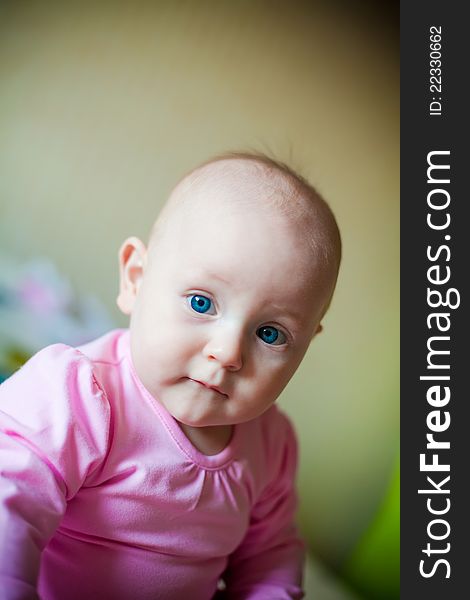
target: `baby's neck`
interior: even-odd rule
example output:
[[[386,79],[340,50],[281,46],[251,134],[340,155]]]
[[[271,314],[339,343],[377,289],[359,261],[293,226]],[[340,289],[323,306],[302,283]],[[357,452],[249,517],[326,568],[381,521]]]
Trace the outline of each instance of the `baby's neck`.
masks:
[[[226,447],[230,440],[232,433],[233,426],[231,425],[212,426],[202,427],[193,427],[179,422],[179,426],[187,437],[198,450],[204,454],[209,455],[214,455],[219,453]]]

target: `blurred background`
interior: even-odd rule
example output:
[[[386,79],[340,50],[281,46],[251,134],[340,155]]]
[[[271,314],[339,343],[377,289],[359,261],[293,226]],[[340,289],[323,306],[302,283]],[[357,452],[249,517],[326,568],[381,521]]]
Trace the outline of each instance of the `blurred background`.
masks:
[[[0,372],[5,377],[39,346],[61,339],[75,344],[127,322],[116,309],[118,246],[129,234],[147,238],[152,222],[175,183],[184,173],[212,155],[229,150],[256,150],[265,152],[297,169],[319,189],[335,212],[343,235],[344,257],[336,294],[320,334],[279,402],[296,424],[300,442],[299,525],[308,545],[307,598],[329,600],[398,598],[399,564],[399,349],[399,87],[398,6],[396,2],[242,0],[43,2],[3,0],[0,7]]]

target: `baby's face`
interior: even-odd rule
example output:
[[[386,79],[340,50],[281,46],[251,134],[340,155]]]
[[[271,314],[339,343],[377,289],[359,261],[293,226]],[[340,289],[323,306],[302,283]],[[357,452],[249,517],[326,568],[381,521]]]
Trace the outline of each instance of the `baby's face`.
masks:
[[[331,292],[331,283],[320,271],[293,226],[259,208],[243,209],[206,198],[190,210],[180,209],[178,216],[166,223],[163,237],[148,252],[141,246],[144,268],[131,308],[131,351],[136,372],[147,390],[180,422],[197,427],[240,423],[257,417],[273,404],[298,367],[318,326]]]

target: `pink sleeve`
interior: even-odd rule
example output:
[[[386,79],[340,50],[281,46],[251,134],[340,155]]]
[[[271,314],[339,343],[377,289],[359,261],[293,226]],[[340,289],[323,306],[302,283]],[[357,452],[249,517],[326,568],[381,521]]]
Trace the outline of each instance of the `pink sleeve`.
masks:
[[[296,507],[295,478],[297,463],[297,447],[295,435],[290,424],[285,420],[287,427],[283,449],[274,460],[276,464],[270,486],[266,488],[252,511],[249,529],[242,543],[230,558],[228,569],[224,575],[226,590],[221,597],[233,600],[286,600],[303,598],[302,583],[302,575],[304,559],[304,543],[300,540],[294,521],[294,516]]]
[[[106,453],[109,431],[109,406],[102,390],[94,379],[90,362],[76,350],[63,345],[53,345],[38,353],[0,387],[0,599],[5,600],[37,598],[36,587],[41,552],[59,525],[68,501],[75,495],[86,479],[100,464]]]

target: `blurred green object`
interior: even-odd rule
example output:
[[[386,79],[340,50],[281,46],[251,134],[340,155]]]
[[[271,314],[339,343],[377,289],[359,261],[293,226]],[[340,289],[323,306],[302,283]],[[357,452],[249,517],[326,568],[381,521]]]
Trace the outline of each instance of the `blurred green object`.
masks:
[[[365,598],[372,600],[398,600],[400,595],[400,470],[398,457],[390,483],[380,506],[370,525],[347,561],[342,571],[344,578]]]

